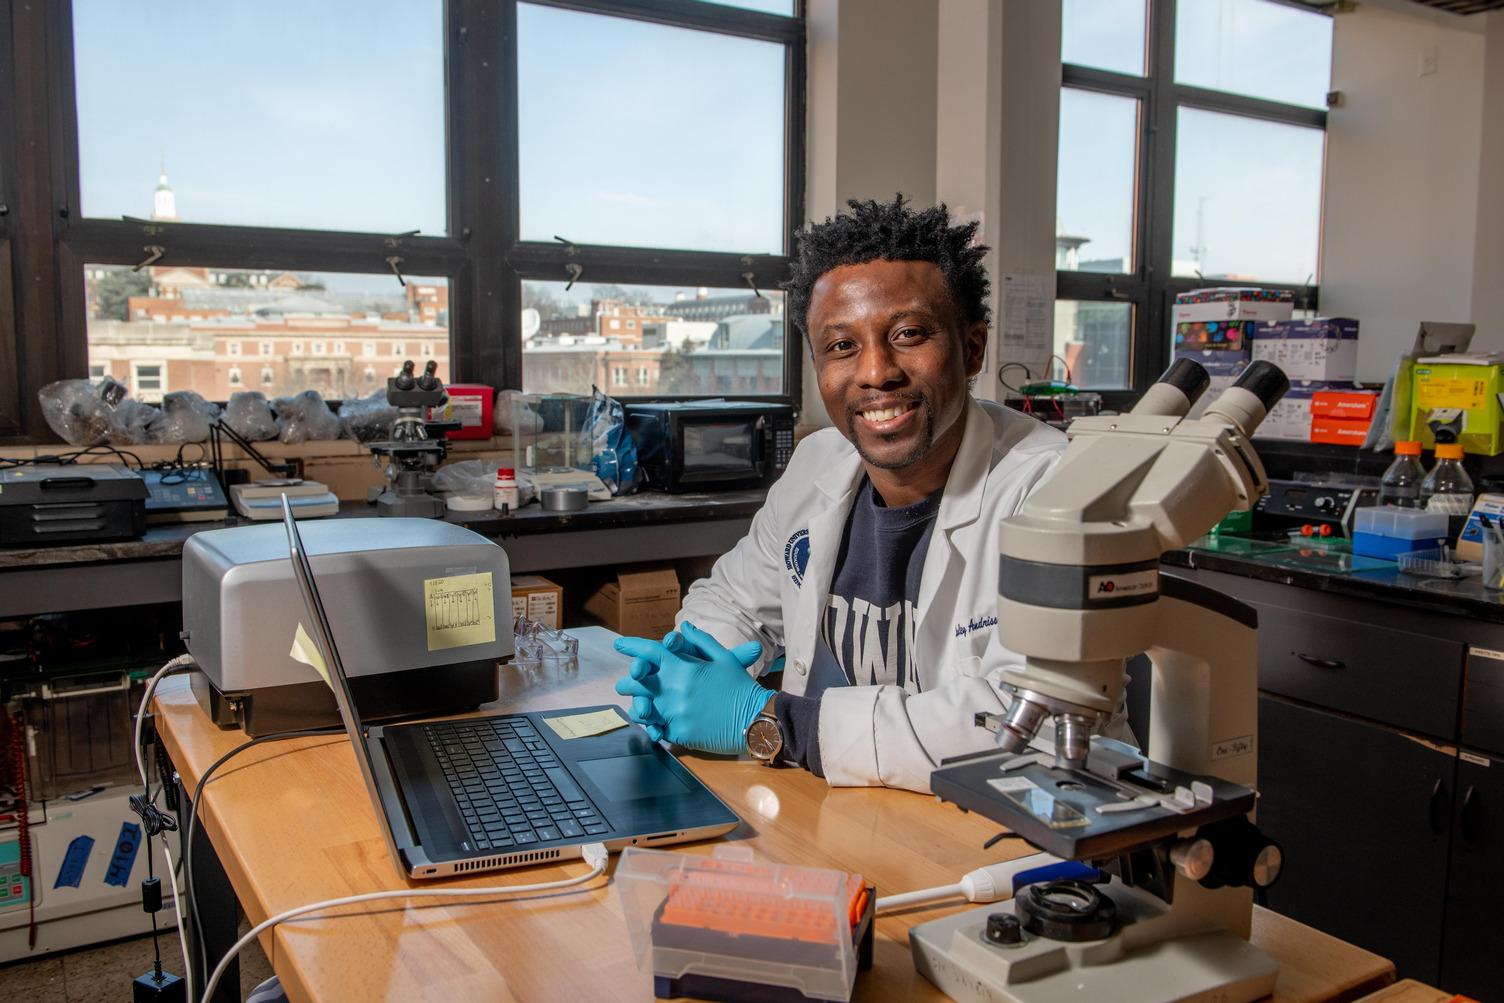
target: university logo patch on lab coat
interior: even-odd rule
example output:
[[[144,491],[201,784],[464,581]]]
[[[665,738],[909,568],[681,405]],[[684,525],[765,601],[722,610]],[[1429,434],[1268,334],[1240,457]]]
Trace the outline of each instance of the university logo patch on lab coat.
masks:
[[[784,549],[784,558],[786,567],[792,579],[796,586],[802,586],[802,582],[808,562],[810,549],[808,528],[801,528],[790,537]]]

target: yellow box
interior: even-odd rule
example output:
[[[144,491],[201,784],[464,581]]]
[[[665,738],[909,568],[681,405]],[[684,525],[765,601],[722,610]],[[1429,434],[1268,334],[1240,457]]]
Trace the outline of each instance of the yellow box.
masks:
[[[1458,355],[1417,359],[1412,369],[1409,413],[1403,438],[1421,442],[1426,449],[1434,446],[1435,438],[1429,423],[1433,420],[1445,422],[1461,419],[1459,441],[1467,452],[1482,455],[1496,455],[1504,451],[1500,433],[1504,412],[1499,396],[1504,390],[1504,372],[1499,357],[1488,355]]]

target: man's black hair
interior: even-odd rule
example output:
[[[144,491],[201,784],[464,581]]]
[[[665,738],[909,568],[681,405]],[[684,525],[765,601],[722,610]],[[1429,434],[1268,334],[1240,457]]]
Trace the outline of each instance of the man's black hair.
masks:
[[[972,243],[979,223],[951,224],[945,203],[921,211],[909,208],[902,193],[891,203],[849,200],[849,211],[812,225],[797,236],[797,250],[789,281],[782,286],[787,296],[786,308],[796,326],[808,338],[807,312],[814,284],[826,273],[838,267],[878,260],[932,262],[940,268],[961,321],[965,326],[991,320],[987,299],[990,285],[982,260],[987,248]]]

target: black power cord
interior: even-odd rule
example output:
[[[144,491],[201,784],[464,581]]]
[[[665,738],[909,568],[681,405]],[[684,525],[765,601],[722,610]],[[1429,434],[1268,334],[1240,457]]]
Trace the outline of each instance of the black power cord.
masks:
[[[328,727],[272,733],[251,739],[225,753],[207,768],[197,782],[189,809],[189,816],[185,830],[182,859],[185,891],[188,904],[189,919],[196,943],[202,950],[203,942],[203,933],[194,891],[192,867],[193,839],[197,825],[199,809],[205,785],[221,766],[244,751],[261,744],[291,739],[345,734],[344,727],[332,726]]]

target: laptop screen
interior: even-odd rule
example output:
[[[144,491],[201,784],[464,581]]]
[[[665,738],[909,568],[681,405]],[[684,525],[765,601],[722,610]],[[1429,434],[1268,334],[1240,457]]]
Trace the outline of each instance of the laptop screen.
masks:
[[[343,668],[324,606],[320,597],[310,562],[296,522],[288,495],[280,495],[284,524],[288,538],[292,566],[310,623],[309,633],[327,670],[327,680],[333,692],[345,728],[352,745],[385,838],[396,859],[397,842],[382,804],[363,724],[357,712],[347,676]]]

